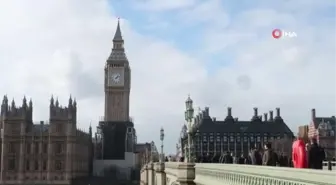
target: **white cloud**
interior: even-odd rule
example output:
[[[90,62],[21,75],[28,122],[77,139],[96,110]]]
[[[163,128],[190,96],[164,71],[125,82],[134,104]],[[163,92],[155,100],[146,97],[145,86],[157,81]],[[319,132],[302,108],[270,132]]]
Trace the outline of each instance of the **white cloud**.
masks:
[[[178,49],[163,38],[154,38],[141,35],[132,29],[133,22],[129,20],[122,20],[122,30],[125,40],[125,44],[132,71],[131,114],[135,119],[135,123],[141,141],[158,140],[160,127],[165,126],[168,151],[173,152],[183,122],[184,100],[190,92],[197,105],[210,107],[212,116],[224,118],[227,106],[233,107],[233,114],[241,119],[249,119],[252,114],[252,107],[256,106],[260,108],[260,112],[265,112],[276,107],[281,107],[283,117],[293,129],[300,124],[308,124],[310,108],[316,107],[318,115],[329,116],[335,113],[335,47],[333,30],[322,27],[316,28],[301,22],[283,9],[280,13],[271,9],[255,10],[244,13],[233,19],[219,5],[217,0],[190,7],[194,2],[181,0],[182,6],[173,2],[165,7],[154,3],[151,10],[165,10],[186,7],[185,11],[197,16],[188,20],[193,22],[211,20],[216,23],[207,30],[200,40],[206,51],[217,52],[233,51],[232,65],[221,65],[216,72],[209,73],[206,69],[207,63]],[[79,122],[80,127],[88,127],[91,120],[94,126],[103,114],[103,68],[110,51],[117,18],[110,14],[107,1],[101,0],[62,0],[48,1],[36,0],[28,2],[23,0],[0,1],[0,63],[1,73],[0,94],[6,94],[19,100],[24,94],[34,99],[34,120],[47,119],[48,115],[47,109],[51,93],[59,97],[62,104],[66,104],[70,94],[78,98]],[[270,28],[274,22],[284,24],[298,33],[299,37],[295,40],[274,40],[270,38],[270,31],[261,32],[259,28]],[[219,25],[219,15],[225,15],[225,26]],[[330,35],[329,39],[320,35]]]
[[[7,94],[19,101],[25,95],[34,99],[34,120],[49,118],[47,109],[50,95],[58,96],[62,105],[66,104],[70,94],[79,98],[79,127],[88,127],[91,120],[96,124],[99,118],[103,113],[103,69],[112,45],[111,41],[115,30],[116,18],[110,15],[105,1],[77,1],[81,6],[72,1],[62,1],[55,1],[51,4],[44,1],[36,1],[40,6],[39,10],[23,1],[11,1],[0,5],[2,9],[11,10],[7,12],[1,11],[0,25],[5,26],[0,32],[1,41],[0,48],[4,48],[0,53],[0,68],[5,69],[1,74],[1,94]],[[127,54],[132,66],[132,94],[131,98],[132,104],[131,113],[135,118],[137,125],[147,125],[158,132],[161,126],[170,124],[175,125],[178,121],[177,111],[182,111],[181,115],[183,116],[183,102],[186,95],[190,92],[187,87],[189,83],[205,78],[205,71],[197,60],[183,54],[168,43],[162,41],[144,37],[131,30],[127,21],[123,21],[122,30],[126,40]],[[138,132],[141,140],[147,140],[152,139],[144,137],[146,129],[139,127]],[[181,110],[176,110],[176,106],[171,105],[181,105]],[[180,128],[171,127],[173,132]],[[90,11],[86,11],[89,7],[93,7]],[[181,94],[175,96],[178,90]],[[173,118],[171,123],[170,114]]]
[[[172,0],[168,1],[154,0],[133,0],[133,2],[132,2],[135,8],[143,10],[154,11],[160,11],[175,10],[192,6],[193,5],[198,1],[196,0]]]

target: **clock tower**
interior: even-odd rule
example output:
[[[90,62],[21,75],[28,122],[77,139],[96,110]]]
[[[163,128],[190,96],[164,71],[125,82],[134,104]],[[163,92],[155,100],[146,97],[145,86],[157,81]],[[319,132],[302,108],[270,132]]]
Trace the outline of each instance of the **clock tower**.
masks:
[[[112,160],[125,160],[126,152],[132,153],[134,151],[136,140],[136,132],[132,121],[129,116],[129,106],[131,79],[131,72],[128,60],[125,53],[124,45],[124,41],[122,37],[119,19],[118,21],[117,28],[113,40],[113,48],[106,62],[104,70],[104,86],[105,96],[104,119],[99,122],[99,126],[97,128],[97,136],[101,139],[100,151],[101,149],[101,159]]]
[[[128,60],[125,53],[124,45],[124,41],[122,37],[119,19],[118,21],[117,28],[113,40],[113,47],[111,53],[106,62],[105,69],[104,87],[105,93],[105,106],[104,121],[111,122],[111,121],[126,122],[130,121],[129,116],[129,102],[130,94],[131,76],[131,72]]]

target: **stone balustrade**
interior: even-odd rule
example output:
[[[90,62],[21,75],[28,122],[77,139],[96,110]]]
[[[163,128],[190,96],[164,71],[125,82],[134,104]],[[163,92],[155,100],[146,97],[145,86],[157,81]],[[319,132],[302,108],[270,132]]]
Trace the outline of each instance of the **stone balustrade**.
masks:
[[[336,162],[334,161],[324,161],[323,164],[323,169],[326,170],[336,170]]]
[[[197,163],[168,162],[163,163],[150,163],[144,166],[141,171],[141,185],[336,185],[336,171],[321,170],[301,169],[282,167],[255,166],[251,165],[225,164]]]

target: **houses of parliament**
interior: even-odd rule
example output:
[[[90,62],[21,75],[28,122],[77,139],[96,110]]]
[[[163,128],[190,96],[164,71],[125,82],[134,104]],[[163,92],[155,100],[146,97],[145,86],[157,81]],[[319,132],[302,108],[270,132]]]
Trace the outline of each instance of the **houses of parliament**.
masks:
[[[0,184],[48,184],[70,184],[70,180],[77,177],[86,176],[90,173],[90,156],[93,155],[89,152],[92,145],[92,134],[91,127],[88,134],[79,130],[76,125],[77,117],[77,102],[70,97],[67,106],[61,106],[58,101],[51,97],[49,109],[49,122],[40,121],[37,125],[33,121],[33,103],[30,99],[28,103],[25,96],[18,106],[14,100],[9,102],[7,96],[4,96],[1,106],[1,113],[0,117],[1,123],[1,153],[0,167],[1,166]]]

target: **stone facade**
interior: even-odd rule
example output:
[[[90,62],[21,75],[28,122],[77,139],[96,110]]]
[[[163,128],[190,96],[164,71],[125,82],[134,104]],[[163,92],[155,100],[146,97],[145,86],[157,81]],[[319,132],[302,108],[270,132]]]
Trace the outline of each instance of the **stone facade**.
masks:
[[[113,39],[113,47],[109,57],[108,58],[104,70],[104,80],[105,102],[105,112],[104,121],[113,121],[118,122],[122,121],[127,122],[132,122],[129,116],[129,106],[131,83],[131,71],[130,67],[129,62],[126,55],[124,45],[124,41],[122,37],[119,20],[118,22],[117,29],[115,35]]]
[[[37,125],[33,121],[33,104],[31,100],[28,102],[24,97],[21,106],[15,105],[14,99],[9,105],[7,96],[4,96],[1,107],[0,123],[1,129],[1,161],[1,174],[0,178],[1,184],[42,184],[46,183],[61,184],[70,184],[70,180],[77,177],[86,176],[90,173],[90,159],[92,143],[91,138],[91,127],[89,133],[77,129],[76,125],[77,119],[77,102],[70,97],[67,108],[60,106],[58,100],[54,101],[53,96],[50,101],[49,114],[49,122],[40,121]]]
[[[263,146],[268,142],[285,138],[289,138],[292,140],[294,137],[293,133],[285,123],[280,114],[280,108],[276,108],[276,113],[274,118],[273,115],[273,111],[269,111],[269,116],[265,113],[263,118],[258,112],[258,108],[254,108],[254,113],[250,121],[242,121],[237,118],[233,118],[232,110],[229,106],[227,110],[227,117],[223,120],[218,120],[210,116],[209,106],[203,110],[199,110],[199,112],[195,117],[192,124],[191,133],[192,140],[191,143],[194,147],[194,153],[196,158],[207,155],[208,154],[212,156],[227,151],[232,152],[239,157],[243,153],[246,157],[250,150],[254,145]],[[180,144],[181,142],[181,151],[183,156],[187,156],[188,150],[188,145],[187,128],[185,124],[181,131]]]
[[[327,117],[317,117],[316,114],[316,110],[312,108],[311,113],[311,121],[309,125],[309,129],[308,134],[309,139],[315,138],[320,146],[324,148],[326,155],[327,159],[331,159],[336,157],[335,148],[336,150],[336,141],[335,137],[336,127],[336,120],[335,116]]]

